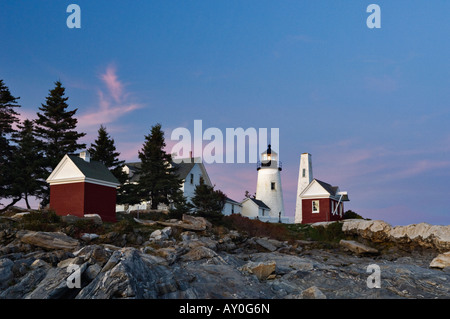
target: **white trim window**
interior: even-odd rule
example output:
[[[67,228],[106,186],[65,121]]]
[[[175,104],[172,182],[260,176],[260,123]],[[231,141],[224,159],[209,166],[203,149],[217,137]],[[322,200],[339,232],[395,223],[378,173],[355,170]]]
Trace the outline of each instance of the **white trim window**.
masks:
[[[320,210],[319,205],[319,200],[313,200],[312,203],[312,213],[319,213]]]

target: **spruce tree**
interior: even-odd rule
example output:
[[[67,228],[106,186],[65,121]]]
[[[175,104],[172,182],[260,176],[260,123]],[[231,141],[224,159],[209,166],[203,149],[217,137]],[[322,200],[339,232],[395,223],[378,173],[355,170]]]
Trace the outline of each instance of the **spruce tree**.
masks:
[[[12,171],[12,157],[16,149],[14,145],[11,142],[12,134],[16,131],[14,127],[15,124],[19,123],[18,114],[15,109],[21,106],[17,103],[18,97],[14,97],[1,79],[0,82],[0,198],[13,198],[13,202],[6,207],[6,208],[13,205],[22,198],[15,196],[14,192],[12,189],[14,178]]]
[[[199,185],[196,186],[194,193],[194,197],[192,198],[192,202],[196,209],[197,214],[203,217],[208,218],[212,220],[219,220],[222,216],[222,211],[226,200],[226,196],[223,192],[219,190],[215,190],[213,186],[210,186],[201,181]]]
[[[65,90],[60,81],[56,81],[54,89],[50,90],[45,104],[42,104],[39,110],[43,113],[37,112],[38,119],[34,122],[37,124],[36,129],[36,133],[42,142],[43,149],[45,157],[45,166],[48,175],[58,164],[65,154],[73,153],[80,149],[84,149],[87,145],[78,143],[78,139],[86,135],[83,133],[79,133],[75,130],[77,125],[77,119],[74,117],[78,109],[71,110],[67,110],[68,106],[67,101],[69,97],[65,97]],[[49,193],[48,186],[45,186],[42,191],[43,198],[41,205],[44,206],[49,203]]]
[[[27,119],[22,123],[24,124],[18,126],[19,132],[13,134],[13,139],[17,146],[17,149],[13,156],[12,163],[12,169],[14,180],[12,191],[16,196],[19,196],[24,199],[28,209],[30,209],[30,205],[28,199],[30,196],[39,197],[43,186],[46,185],[46,171],[43,165],[44,163],[44,159],[41,142],[34,137],[34,125],[32,121]]]
[[[176,175],[176,169],[171,165],[172,161],[171,155],[164,152],[165,143],[164,134],[159,123],[152,127],[149,135],[145,136],[145,142],[142,148],[139,152],[139,157],[142,163],[139,181],[139,193],[142,200],[151,201],[151,208],[156,209],[161,202],[168,205],[177,194],[182,182],[180,178]]]
[[[114,140],[110,136],[107,132],[105,127],[101,125],[98,131],[98,136],[97,138],[88,150],[90,154],[92,160],[99,161],[103,163],[111,172],[118,180],[122,184],[126,183],[127,178],[127,174],[123,171],[124,161],[119,160],[120,153],[117,152]]]

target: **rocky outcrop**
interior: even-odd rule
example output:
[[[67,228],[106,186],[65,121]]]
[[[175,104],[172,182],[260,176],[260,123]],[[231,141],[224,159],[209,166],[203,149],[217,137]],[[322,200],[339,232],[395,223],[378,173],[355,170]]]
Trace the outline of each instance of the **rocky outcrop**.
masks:
[[[439,268],[443,269],[448,267],[450,270],[450,251],[439,255],[431,261],[430,266],[430,267],[435,268]]]
[[[393,227],[384,221],[376,220],[368,220],[355,219],[351,220],[344,220],[343,222],[342,231],[349,234],[353,234],[369,240],[373,242],[388,242],[388,241],[400,244],[416,245],[422,247],[436,249],[442,251],[450,250],[450,225],[446,226],[432,225],[426,223],[414,224],[406,226],[397,226]]]
[[[355,219],[353,220],[344,220],[343,222],[342,231],[348,233],[357,235],[363,238],[368,239],[375,242],[381,242],[389,240],[390,236],[391,226],[387,223],[383,221],[379,220],[367,220]]]
[[[377,254],[370,243],[372,236],[378,240],[385,240],[393,228],[384,223],[367,221],[344,223],[343,228],[347,234],[358,234],[365,244],[355,241],[344,240],[338,245],[314,245],[313,241],[300,240],[289,242],[260,237],[251,237],[237,232],[214,229],[210,231],[206,222],[202,227],[186,218],[183,222],[171,221],[167,223],[192,225],[204,231],[185,230],[177,226],[166,226],[153,234],[155,223],[146,232],[147,241],[140,246],[128,247],[120,247],[103,243],[100,238],[93,241],[78,241],[60,233],[2,230],[0,238],[4,246],[0,248],[0,298],[31,299],[72,298],[82,299],[175,298],[180,299],[203,298],[255,299],[290,298],[313,299],[364,298],[438,298],[450,296],[450,274],[448,266],[448,253],[437,256],[436,251],[414,251],[399,250],[389,255],[385,252]],[[372,289],[367,286],[368,265],[379,265],[381,272],[381,289]],[[68,284],[75,274],[80,280],[80,288],[73,287]]]
[[[22,242],[28,244],[48,249],[54,249],[73,250],[79,247],[79,243],[77,240],[70,237],[63,233],[59,232],[47,232],[25,231],[19,231],[16,235]]]
[[[397,226],[391,229],[390,234],[390,239],[396,242],[401,243],[414,243],[420,246],[432,248],[436,248],[440,250],[450,250],[450,226],[431,225],[426,223],[422,223],[418,224],[414,224],[406,226]]]
[[[350,240],[341,240],[339,244],[343,247],[359,255],[368,254],[378,254],[378,250],[358,242]]]
[[[157,223],[164,226],[177,227],[185,230],[196,231],[203,231],[211,228],[212,224],[204,218],[202,217],[197,217],[185,214],[182,217],[182,221],[167,221],[169,222],[158,221]]]
[[[309,288],[304,290],[301,294],[301,298],[304,299],[327,299],[325,295],[320,289],[315,286],[313,286]]]
[[[260,280],[268,279],[271,274],[275,272],[276,266],[276,262],[274,261],[269,261],[265,262],[250,262],[244,265],[241,269],[255,275]]]

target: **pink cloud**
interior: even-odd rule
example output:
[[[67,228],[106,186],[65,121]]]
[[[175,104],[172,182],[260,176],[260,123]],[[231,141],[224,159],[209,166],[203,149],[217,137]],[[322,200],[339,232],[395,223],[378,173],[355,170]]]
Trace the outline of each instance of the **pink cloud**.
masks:
[[[116,67],[112,65],[111,65],[109,66],[108,66],[105,73],[101,75],[101,78],[106,85],[111,95],[118,104],[122,99],[124,94],[123,93],[123,85],[118,79],[116,72]]]
[[[99,89],[97,90],[99,108],[92,109],[82,114],[78,117],[79,127],[85,130],[94,127],[97,129],[100,124],[107,124],[115,121],[124,115],[142,107],[142,105],[128,100],[128,95],[124,90],[122,82],[118,78],[115,67],[109,66],[104,73],[100,77],[108,89],[106,93]]]

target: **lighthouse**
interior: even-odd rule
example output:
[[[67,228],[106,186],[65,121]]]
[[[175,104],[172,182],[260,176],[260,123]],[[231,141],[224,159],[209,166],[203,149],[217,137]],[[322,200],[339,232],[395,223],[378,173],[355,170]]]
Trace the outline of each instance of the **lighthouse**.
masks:
[[[258,175],[257,178],[256,199],[261,201],[267,205],[270,209],[270,213],[269,214],[271,222],[281,222],[285,220],[284,215],[284,207],[282,191],[281,178],[280,173],[282,169],[281,164],[278,159],[278,154],[271,149],[271,145],[269,143],[267,150],[261,154],[261,158],[257,166]]]

